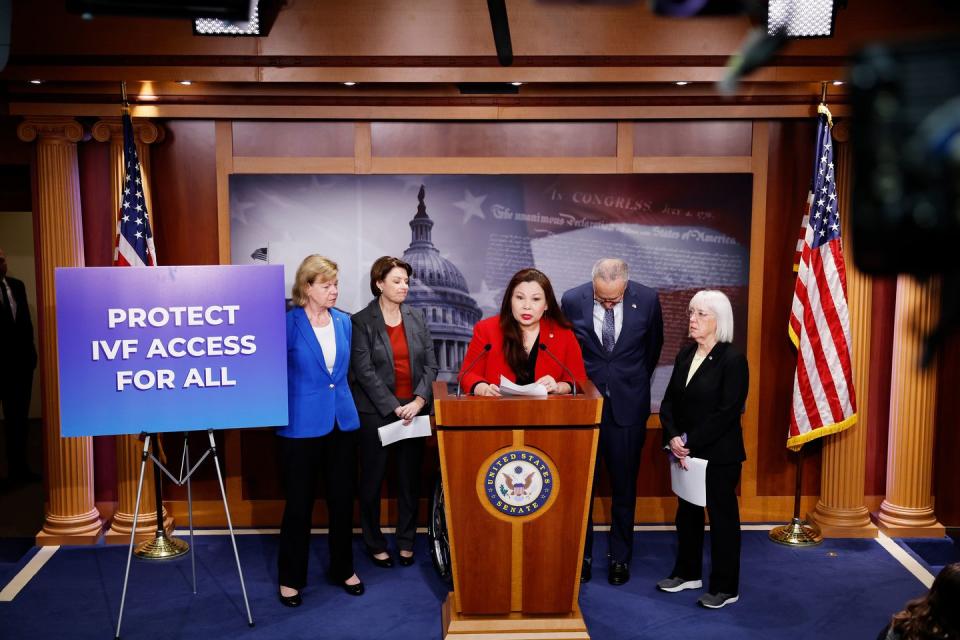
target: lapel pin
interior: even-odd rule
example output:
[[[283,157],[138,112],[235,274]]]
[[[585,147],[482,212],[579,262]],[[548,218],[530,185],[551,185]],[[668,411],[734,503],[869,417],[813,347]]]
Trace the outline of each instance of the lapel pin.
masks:
[[[554,335],[555,334],[552,333],[548,334],[548,337],[552,339],[553,337],[554,339]]]
[[[632,303],[631,306],[634,310],[635,309],[637,308],[637,305],[634,303]]]

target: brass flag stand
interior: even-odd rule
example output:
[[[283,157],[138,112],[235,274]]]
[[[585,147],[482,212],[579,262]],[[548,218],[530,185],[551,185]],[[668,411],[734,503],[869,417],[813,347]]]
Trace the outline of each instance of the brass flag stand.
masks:
[[[802,484],[802,471],[803,447],[801,446],[796,455],[796,481],[794,511],[793,517],[790,523],[773,528],[769,533],[769,538],[774,542],[785,545],[799,547],[817,546],[824,539],[818,527],[800,518],[800,507]]]
[[[155,493],[157,520],[156,534],[154,538],[140,543],[136,546],[133,553],[139,558],[153,560],[172,559],[187,553],[191,545],[178,538],[170,537],[166,534],[163,519],[162,482],[161,467],[155,464],[154,470]],[[158,434],[154,434],[153,438],[156,446],[162,450]]]
[[[146,464],[148,459],[153,460],[156,473],[155,480],[156,484],[158,530],[155,538],[138,546],[138,550],[150,550],[154,555],[140,557],[163,558],[173,558],[182,555],[191,549],[192,591],[196,596],[197,589],[192,499],[191,480],[192,475],[204,460],[211,455],[216,469],[234,556],[236,564],[249,627],[253,627],[254,623],[248,599],[234,532],[212,429],[207,429],[209,447],[194,465],[190,465],[188,432],[184,432],[184,443],[179,474],[176,478],[150,450],[151,439],[157,439],[157,434],[143,434],[144,442],[133,521],[136,522],[139,512]],[[162,505],[160,490],[160,471],[165,474],[178,486],[186,485],[187,490],[189,533],[190,545],[175,538],[168,538],[163,530],[162,517]],[[114,640],[120,640],[120,632],[128,585],[131,563],[133,557],[136,528],[132,527],[119,611]]]

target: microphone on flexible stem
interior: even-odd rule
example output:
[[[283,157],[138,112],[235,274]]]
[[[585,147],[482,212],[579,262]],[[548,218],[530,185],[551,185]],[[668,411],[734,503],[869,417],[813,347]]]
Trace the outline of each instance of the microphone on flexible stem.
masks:
[[[456,398],[461,398],[461,385],[463,377],[480,361],[480,359],[490,351],[492,347],[492,343],[486,343],[483,347],[481,352],[458,377],[457,382]]]
[[[548,349],[547,345],[543,343],[539,343],[539,348],[553,359],[557,363],[561,366],[564,371],[569,375],[572,392],[572,396],[576,398],[577,392],[575,378],[569,368]]]

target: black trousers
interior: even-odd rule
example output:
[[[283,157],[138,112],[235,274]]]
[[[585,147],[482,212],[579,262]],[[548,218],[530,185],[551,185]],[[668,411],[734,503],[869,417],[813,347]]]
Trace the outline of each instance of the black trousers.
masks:
[[[637,484],[641,455],[646,435],[646,422],[637,425],[620,426],[615,423],[609,401],[604,401],[600,426],[597,460],[593,482],[585,545],[585,558],[592,558],[593,540],[593,527],[592,508],[594,495],[600,476],[600,457],[606,464],[612,491],[611,527],[609,538],[609,552],[611,560],[629,563],[632,557],[633,529],[637,490]]]
[[[741,538],[739,511],[736,490],[741,474],[741,464],[715,464],[711,462],[707,464],[706,479],[706,510],[709,515],[711,530],[711,559],[712,563],[708,591],[712,593],[738,594]],[[676,523],[679,542],[678,555],[671,575],[691,580],[701,579],[705,519],[704,508],[680,499],[677,510]]]
[[[22,477],[29,474],[27,447],[29,422],[28,420],[33,378],[33,369],[26,371],[9,371],[0,385],[0,404],[3,408],[8,476],[12,478]]]
[[[354,574],[352,544],[352,518],[356,471],[356,431],[344,432],[335,427],[329,435],[313,438],[277,438],[279,462],[286,502],[281,526],[278,561],[280,585],[300,590],[306,585],[312,515],[318,474],[323,473],[329,519],[329,544],[330,564],[328,572],[329,579],[336,582],[344,582]]]
[[[393,457],[396,467],[396,491],[398,507],[398,519],[396,527],[397,548],[404,551],[413,551],[420,495],[421,469],[425,438],[413,438],[400,441],[386,447],[381,446],[377,430],[381,426],[396,421],[395,415],[382,418],[377,414],[360,413],[360,438],[359,453],[361,474],[359,484],[359,502],[364,544],[371,555],[387,551],[387,542],[380,528],[381,506],[381,490],[389,458]]]

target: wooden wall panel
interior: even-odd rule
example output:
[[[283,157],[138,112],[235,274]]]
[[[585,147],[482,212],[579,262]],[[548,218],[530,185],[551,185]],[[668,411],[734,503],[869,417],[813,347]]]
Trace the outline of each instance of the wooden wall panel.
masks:
[[[112,266],[115,235],[116,212],[112,211],[113,196],[110,192],[110,168],[109,143],[89,141],[78,144],[78,160],[81,196],[85,265],[90,266]]]
[[[633,123],[634,135],[634,155],[641,156],[751,156],[752,122],[748,120],[717,120],[715,121],[653,121]]]
[[[960,396],[957,392],[960,387],[960,370],[956,367],[960,360],[960,334],[955,333],[941,350],[940,366],[938,370],[938,408],[935,441],[934,480],[935,509],[937,518],[943,525],[950,527],[960,526],[960,484],[957,480],[957,455],[960,450]]]
[[[617,127],[615,122],[489,122],[475,123],[453,122],[375,122],[371,124],[374,157],[579,157],[616,156]]]
[[[154,231],[159,265],[200,264],[219,264],[218,249],[215,145],[214,125],[212,121],[174,120],[164,123],[166,135],[162,142],[151,147],[151,161],[153,173]]]
[[[865,495],[884,496],[885,492],[890,406],[890,387],[892,374],[893,336],[896,295],[896,278],[874,278],[872,320],[870,392],[869,396],[867,450],[865,462]]]
[[[788,337],[787,327],[795,280],[792,263],[809,185],[808,159],[813,157],[815,138],[815,121],[770,123],[770,159],[768,185],[766,238],[764,268],[764,294],[762,314],[762,363],[751,363],[751,377],[763,373],[759,383],[760,398],[757,467],[757,496],[792,496],[795,489],[795,458],[785,446],[796,361],[796,353]],[[819,495],[819,443],[806,445],[803,495]]]
[[[354,124],[350,122],[269,121],[234,121],[232,125],[233,131],[233,151],[235,156],[304,157],[352,157],[354,153]]]

